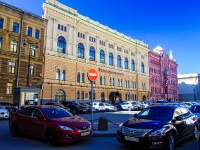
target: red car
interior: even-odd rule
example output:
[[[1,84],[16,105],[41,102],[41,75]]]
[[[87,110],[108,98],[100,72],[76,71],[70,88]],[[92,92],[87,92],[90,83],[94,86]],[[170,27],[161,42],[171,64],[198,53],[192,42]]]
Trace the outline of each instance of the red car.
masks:
[[[70,113],[64,109],[58,106],[48,105],[38,105],[36,106],[29,106],[22,109],[14,113],[13,113],[9,120],[9,128],[13,136],[26,135],[38,138],[43,139],[50,145],[56,145],[59,143],[70,143],[74,142],[78,140],[85,139],[91,136],[92,134],[92,128],[90,122],[83,118],[78,116],[74,116]]]

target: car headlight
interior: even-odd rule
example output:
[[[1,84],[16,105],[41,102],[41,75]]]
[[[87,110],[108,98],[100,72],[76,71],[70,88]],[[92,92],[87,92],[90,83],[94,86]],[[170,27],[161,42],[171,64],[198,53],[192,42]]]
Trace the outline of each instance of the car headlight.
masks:
[[[166,128],[161,128],[161,129],[154,131],[149,134],[149,138],[152,140],[157,140],[161,139],[162,136],[165,136],[165,132]]]
[[[120,125],[119,123],[118,130],[120,130],[121,131],[123,123],[121,123]]]
[[[73,131],[73,129],[69,127],[65,126],[58,126],[62,129],[68,131]]]

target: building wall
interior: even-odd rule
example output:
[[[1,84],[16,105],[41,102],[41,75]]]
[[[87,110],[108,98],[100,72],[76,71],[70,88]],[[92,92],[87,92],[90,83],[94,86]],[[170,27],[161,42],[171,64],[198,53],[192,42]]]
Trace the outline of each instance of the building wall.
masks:
[[[77,91],[84,92],[84,100],[90,99],[88,95],[91,90],[91,85],[87,77],[87,72],[90,68],[94,68],[98,71],[99,77],[96,82],[95,87],[95,100],[100,100],[102,92],[103,92],[105,96],[104,100],[110,99],[111,92],[115,92],[118,91],[121,95],[121,100],[132,99],[133,95],[136,100],[149,99],[149,78],[148,53],[149,49],[147,44],[141,41],[129,37],[110,28],[81,15],[77,11],[62,4],[57,1],[49,0],[44,3],[44,17],[48,19],[47,32],[47,38],[45,54],[44,88],[43,89],[42,96],[43,100],[55,100],[55,93],[60,89],[65,95],[65,99],[77,99]],[[57,52],[57,43],[60,36],[64,37],[66,41],[66,52],[64,53]],[[56,69],[65,70],[66,72],[66,81],[56,80]],[[83,43],[85,50],[85,58],[78,58],[77,54],[78,44]],[[77,83],[77,72],[84,73],[85,77],[85,83]],[[95,50],[95,61],[91,61],[89,57],[89,49],[92,45]],[[100,63],[100,52],[101,48],[105,53],[105,63]],[[114,57],[114,66],[109,65],[109,53],[112,52]],[[120,55],[122,59],[122,67],[117,67],[117,56]],[[106,85],[100,85],[100,77],[101,75],[106,77]],[[115,86],[109,86],[109,78],[111,77],[115,79]],[[128,57],[128,69],[124,69],[124,58]],[[131,70],[131,61],[133,58],[135,62],[135,70]],[[59,24],[66,27],[66,31],[57,29]],[[122,79],[123,83],[122,87],[118,87],[118,79]],[[130,86],[129,88],[124,85],[126,80],[130,82]],[[136,88],[132,88],[132,81],[136,82]],[[144,73],[141,69],[141,63],[144,63]],[[84,38],[79,37],[78,33],[84,34]],[[99,68],[105,70],[104,72],[100,72]],[[90,37],[96,40],[94,41],[90,41]],[[100,41],[105,42],[101,46]],[[115,99],[120,98],[115,96]],[[128,99],[128,95],[130,95]]]
[[[199,101],[200,99],[200,77],[199,73],[192,73],[188,74],[178,74],[178,93],[180,101]]]
[[[178,96],[177,71],[177,66],[178,66],[175,60],[169,57],[163,49],[159,46],[152,51],[149,51],[149,64],[150,72],[149,70],[150,80],[150,98],[152,101],[156,101],[159,99],[178,100]]]
[[[34,66],[34,75],[30,77],[29,83],[31,87],[39,87],[43,83],[42,78],[44,63],[44,57],[43,59],[44,50],[45,40],[44,40],[46,32],[46,20],[42,18],[30,13],[2,2],[0,2],[0,17],[3,21],[3,28],[0,28],[0,36],[2,39],[0,54],[0,100],[9,102],[13,104],[13,89],[17,87],[21,87],[26,86],[27,78],[28,67],[27,67],[29,55],[29,42],[33,43],[39,46],[38,50],[35,53],[35,57],[31,56],[30,60],[30,64]],[[19,32],[13,32],[13,24],[14,22],[19,24]],[[33,35],[31,36],[27,36],[27,28],[31,26]],[[11,41],[14,40],[17,42],[16,47],[16,51],[13,51]],[[9,71],[9,62],[14,63],[13,67],[13,71],[11,74]],[[39,39],[35,38],[35,31],[36,29],[40,31],[40,35]],[[22,47],[22,45],[25,41],[27,45],[26,47]]]

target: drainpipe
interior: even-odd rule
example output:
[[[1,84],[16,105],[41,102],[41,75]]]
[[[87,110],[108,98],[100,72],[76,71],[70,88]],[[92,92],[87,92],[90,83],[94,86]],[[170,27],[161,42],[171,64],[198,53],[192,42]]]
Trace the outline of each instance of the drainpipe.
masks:
[[[21,19],[20,32],[20,40],[18,50],[19,48],[18,53],[17,65],[17,69],[16,84],[16,88],[18,88],[19,84],[19,77],[20,67],[20,63],[21,51],[23,40],[22,42],[23,34],[22,32],[23,28],[24,16],[25,12],[23,11],[21,15]]]

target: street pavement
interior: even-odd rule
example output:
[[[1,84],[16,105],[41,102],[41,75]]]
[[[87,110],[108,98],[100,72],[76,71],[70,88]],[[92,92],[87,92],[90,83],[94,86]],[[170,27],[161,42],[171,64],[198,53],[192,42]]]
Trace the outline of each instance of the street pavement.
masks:
[[[90,121],[93,127],[93,136],[96,137],[116,137],[117,135],[117,131],[119,124],[123,122],[129,118],[131,117],[129,116],[135,114],[133,113],[137,113],[140,111],[120,111],[116,112],[103,112],[92,114],[94,115],[93,117],[95,118],[91,119],[91,114],[77,114],[80,116]]]

